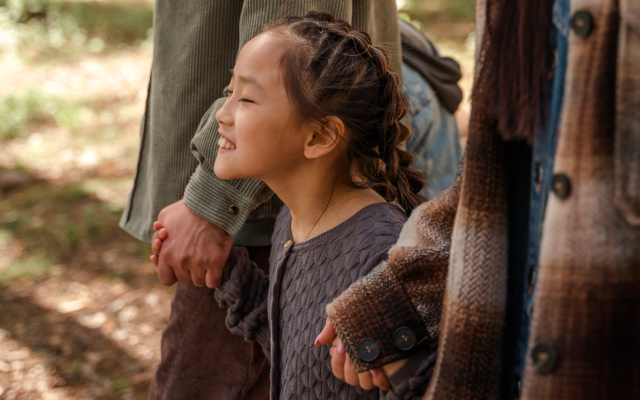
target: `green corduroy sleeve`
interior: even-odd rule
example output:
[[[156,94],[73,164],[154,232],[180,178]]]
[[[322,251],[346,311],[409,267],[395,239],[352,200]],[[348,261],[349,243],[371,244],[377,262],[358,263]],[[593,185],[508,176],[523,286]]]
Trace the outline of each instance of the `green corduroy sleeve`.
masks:
[[[272,193],[263,182],[255,179],[248,179],[225,181],[216,176],[213,169],[218,150],[218,124],[214,116],[224,103],[225,98],[219,98],[210,108],[204,116],[191,143],[192,152],[198,159],[200,164],[191,178],[185,190],[183,200],[193,212],[222,228],[234,237],[245,223],[250,211],[269,199]],[[283,16],[301,16],[312,10],[328,12],[337,18],[352,22],[357,30],[366,27],[379,26],[381,32],[374,32],[373,37],[380,37],[382,41],[391,42],[387,39],[395,34],[386,32],[394,32],[398,39],[395,2],[388,0],[378,0],[355,6],[353,2],[341,0],[244,0],[240,19],[240,34],[238,51],[259,32],[260,27]],[[392,59],[398,60],[398,49],[391,49]],[[389,14],[389,10],[393,10],[393,14]]]
[[[255,179],[223,180],[216,176],[213,169],[217,152],[218,126],[215,115],[224,103],[225,99],[221,98],[216,101],[204,116],[191,144],[191,150],[200,163],[186,187],[183,199],[185,203],[193,212],[227,231],[230,235],[235,236],[242,228],[250,212],[263,202],[269,199],[272,194],[270,190],[262,181]]]

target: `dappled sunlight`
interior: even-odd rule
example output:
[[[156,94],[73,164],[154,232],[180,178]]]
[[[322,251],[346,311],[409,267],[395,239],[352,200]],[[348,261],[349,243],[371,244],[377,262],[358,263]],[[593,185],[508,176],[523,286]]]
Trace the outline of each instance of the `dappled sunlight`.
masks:
[[[148,261],[150,246],[135,240],[117,226],[133,183],[140,142],[139,130],[146,99],[151,66],[153,1],[147,0],[57,1],[41,0],[0,0],[0,139],[0,399],[145,399],[154,369],[160,359],[160,335],[168,320],[174,288],[163,287],[158,281],[154,266]],[[475,47],[473,0],[429,1],[404,0],[400,12],[424,31],[438,45],[442,53],[461,63],[463,78],[461,82],[465,98],[456,115],[462,134],[466,134]]]

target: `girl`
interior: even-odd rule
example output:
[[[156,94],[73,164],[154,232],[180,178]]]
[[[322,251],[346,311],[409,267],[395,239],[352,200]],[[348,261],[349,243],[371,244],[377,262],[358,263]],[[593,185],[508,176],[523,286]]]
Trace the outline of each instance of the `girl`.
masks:
[[[242,48],[235,66],[226,102],[216,115],[219,125],[219,152],[213,170],[222,179],[258,178],[265,182],[285,204],[278,217],[272,239],[269,277],[250,261],[245,248],[233,247],[224,272],[222,286],[215,291],[220,306],[228,307],[227,324],[230,330],[262,345],[271,362],[271,399],[313,398],[378,399],[379,391],[350,386],[332,375],[329,350],[326,346],[314,347],[314,339],[325,323],[325,305],[387,258],[387,251],[397,240],[407,214],[425,199],[418,195],[424,184],[424,178],[410,167],[413,156],[397,147],[409,137],[410,129],[402,122],[408,108],[397,73],[389,69],[389,60],[381,49],[372,45],[369,36],[326,14],[312,12],[303,17],[288,17],[262,28],[261,33]],[[373,389],[373,384],[368,382],[360,385]]]

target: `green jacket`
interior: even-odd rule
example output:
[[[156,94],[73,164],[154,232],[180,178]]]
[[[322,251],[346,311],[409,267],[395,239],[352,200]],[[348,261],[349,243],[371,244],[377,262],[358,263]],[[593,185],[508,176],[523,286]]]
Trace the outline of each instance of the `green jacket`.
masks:
[[[398,29],[396,2],[392,0],[210,0],[204,2],[189,0],[157,0],[155,5],[153,63],[146,108],[141,127],[141,147],[134,185],[120,223],[121,227],[140,240],[150,242],[153,234],[152,225],[161,209],[183,198],[192,211],[236,236],[248,219],[260,224],[267,218],[275,218],[282,203],[263,182],[253,179],[224,181],[215,176],[213,168],[217,153],[218,129],[215,114],[224,102],[223,90],[229,83],[238,52],[258,31],[261,26],[282,16],[302,15],[311,10],[328,12],[351,23],[355,29],[369,32],[375,44],[382,45],[389,55],[396,70],[401,71],[400,39]],[[265,243],[237,243],[248,245],[269,244],[267,235]],[[254,226],[259,232],[262,225]]]

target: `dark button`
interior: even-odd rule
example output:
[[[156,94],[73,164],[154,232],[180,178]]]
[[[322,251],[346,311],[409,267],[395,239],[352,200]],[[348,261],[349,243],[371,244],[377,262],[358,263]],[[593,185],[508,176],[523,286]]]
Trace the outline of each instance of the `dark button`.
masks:
[[[552,189],[556,196],[560,199],[565,199],[569,197],[571,190],[571,185],[568,176],[562,173],[558,173],[553,175],[552,180]]]
[[[531,358],[533,362],[534,366],[538,373],[542,374],[546,374],[551,372],[555,369],[557,361],[557,355],[555,349],[549,344],[545,343],[541,343],[536,345],[533,349],[531,353]]]
[[[587,37],[591,33],[593,26],[593,18],[590,12],[583,10],[577,10],[574,14],[571,20],[571,26],[577,36],[582,37]]]
[[[372,339],[364,339],[359,343],[358,348],[358,354],[360,359],[364,362],[373,362],[379,357],[380,353],[380,349],[376,341]]]
[[[415,332],[411,329],[406,327],[400,327],[394,334],[394,343],[397,348],[402,351],[406,351],[411,350],[415,346],[416,342],[416,336]]]
[[[235,205],[231,205],[228,210],[230,214],[235,215],[239,213],[239,207]]]

